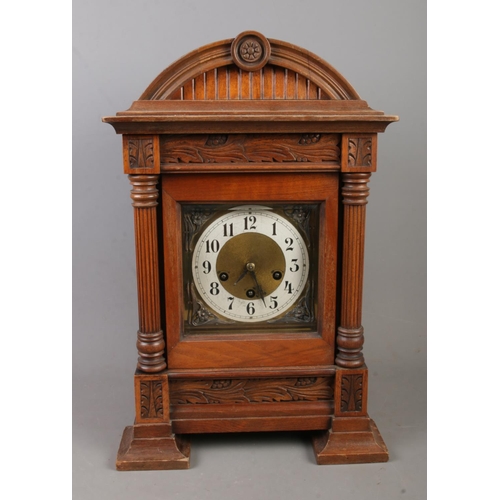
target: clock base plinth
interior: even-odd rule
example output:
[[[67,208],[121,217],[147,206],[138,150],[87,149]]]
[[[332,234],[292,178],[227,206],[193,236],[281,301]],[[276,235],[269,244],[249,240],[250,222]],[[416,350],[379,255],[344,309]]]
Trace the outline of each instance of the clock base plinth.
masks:
[[[318,465],[349,464],[387,462],[389,458],[388,450],[374,421],[368,417],[364,418],[356,417],[352,418],[346,417],[334,419],[331,430],[315,435],[312,440],[316,460]]]
[[[169,470],[188,469],[190,465],[190,442],[188,438],[172,434],[170,424],[141,424],[126,427],[123,434],[116,460],[116,469],[120,471],[147,470]]]

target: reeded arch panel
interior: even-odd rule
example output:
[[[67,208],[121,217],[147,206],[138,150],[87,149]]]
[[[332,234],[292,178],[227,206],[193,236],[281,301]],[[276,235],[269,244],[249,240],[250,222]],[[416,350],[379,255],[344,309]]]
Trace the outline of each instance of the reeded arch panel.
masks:
[[[339,72],[322,59],[306,50],[285,42],[266,38],[259,33],[252,31],[241,33],[238,37],[207,45],[188,54],[164,70],[151,84],[141,96],[139,100],[360,100],[358,94]]]

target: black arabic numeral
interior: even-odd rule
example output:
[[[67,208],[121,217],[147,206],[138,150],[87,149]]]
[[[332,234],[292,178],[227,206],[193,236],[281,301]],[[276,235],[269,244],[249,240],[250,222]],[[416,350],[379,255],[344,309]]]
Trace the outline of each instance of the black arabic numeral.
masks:
[[[293,266],[290,267],[290,271],[292,272],[296,272],[298,271],[300,267],[297,263],[298,259],[292,259]]]
[[[219,283],[215,282],[212,282],[210,286],[210,294],[214,295],[218,295],[219,293]]]
[[[202,265],[202,266],[204,269],[203,273],[205,274],[209,274],[211,270],[211,263],[208,261],[204,261]]]
[[[247,230],[255,230],[256,228],[255,224],[257,219],[256,218],[255,216],[247,216],[249,217],[244,217],[244,229]]]
[[[269,305],[270,309],[276,309],[278,307],[277,296],[272,296],[270,297],[271,301],[270,306]]]
[[[286,238],[285,240],[285,244],[289,246],[286,249],[286,251],[293,251],[293,239],[291,238]]]
[[[247,305],[246,309],[248,314],[251,316],[255,313],[255,309],[254,304],[253,302],[249,302]]]
[[[215,239],[210,242],[210,240],[207,240],[206,243],[206,253],[210,253],[211,252],[216,253],[219,251],[220,247],[219,241]]]

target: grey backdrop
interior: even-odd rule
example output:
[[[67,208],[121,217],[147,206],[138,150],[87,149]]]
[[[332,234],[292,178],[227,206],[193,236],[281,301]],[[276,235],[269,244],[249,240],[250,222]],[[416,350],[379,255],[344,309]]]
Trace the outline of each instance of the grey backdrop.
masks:
[[[185,1],[82,0],[73,2],[74,133],[74,241],[74,312],[74,426],[74,499],[228,499],[395,498],[418,499],[425,497],[426,481],[426,163],[426,8],[423,0],[290,1]],[[401,116],[379,139],[379,171],[372,177],[367,219],[364,308],[365,354],[370,371],[369,413],[377,423],[392,456],[389,463],[351,466],[316,466],[307,435],[291,433],[203,436],[193,438],[191,471],[117,473],[113,465],[124,426],[134,423],[133,379],[137,320],[133,223],[128,180],[122,172],[121,139],[109,125],[101,124],[101,117],[126,109],[163,69],[188,52],[213,41],[234,37],[244,30],[256,30],[271,38],[283,40],[315,52],[342,73],[372,108]]]

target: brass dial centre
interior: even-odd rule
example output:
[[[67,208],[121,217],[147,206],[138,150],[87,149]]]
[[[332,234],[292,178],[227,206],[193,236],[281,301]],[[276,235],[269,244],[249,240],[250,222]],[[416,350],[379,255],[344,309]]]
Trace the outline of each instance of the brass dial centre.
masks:
[[[241,299],[248,300],[247,291],[253,289],[256,293],[255,297],[259,299],[259,292],[256,288],[256,279],[262,290],[263,296],[270,295],[282,282],[285,272],[286,261],[281,248],[271,237],[258,233],[242,233],[229,240],[220,251],[216,263],[216,269],[218,277],[223,273],[228,275],[228,279],[221,281],[221,285],[233,296]]]

